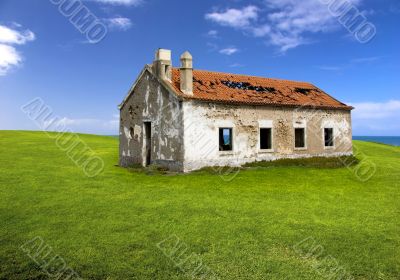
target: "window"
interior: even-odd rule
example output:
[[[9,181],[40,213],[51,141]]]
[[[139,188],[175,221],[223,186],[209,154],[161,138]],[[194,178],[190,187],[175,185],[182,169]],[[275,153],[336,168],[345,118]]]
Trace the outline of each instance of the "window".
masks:
[[[334,141],[333,128],[325,128],[324,131],[324,137],[325,147],[333,147],[334,145]]]
[[[303,128],[295,128],[295,148],[305,148],[305,129]]]
[[[133,139],[134,137],[134,128],[132,127],[130,127],[129,132],[130,138]]]
[[[220,128],[219,131],[219,150],[222,151],[232,151],[232,146],[233,148],[232,141],[232,128]]]
[[[263,150],[268,150],[272,149],[272,129],[270,128],[260,128],[260,149]]]

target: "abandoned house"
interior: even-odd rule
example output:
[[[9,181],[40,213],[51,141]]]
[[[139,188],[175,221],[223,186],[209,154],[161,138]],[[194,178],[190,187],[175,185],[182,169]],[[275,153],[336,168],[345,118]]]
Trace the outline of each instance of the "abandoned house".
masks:
[[[284,158],[296,158],[320,156],[326,157],[352,155],[351,107],[337,100],[310,83],[214,72],[193,69],[193,58],[187,51],[180,58],[181,64],[179,68],[173,68],[170,50],[158,49],[156,53],[154,62],[144,67],[120,106],[120,165],[126,167],[139,164],[145,166],[152,164],[160,165],[171,170],[187,172],[209,166],[238,166],[255,161],[269,161]]]

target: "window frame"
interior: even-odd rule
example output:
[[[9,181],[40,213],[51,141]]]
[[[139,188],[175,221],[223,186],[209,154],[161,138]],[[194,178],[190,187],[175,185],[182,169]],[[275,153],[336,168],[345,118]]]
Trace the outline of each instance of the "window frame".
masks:
[[[258,132],[258,139],[259,143],[258,148],[259,148],[259,152],[273,152],[274,147],[273,142],[273,127],[260,126]],[[264,130],[270,130],[270,148],[266,149],[263,149],[262,146],[261,135],[262,135],[261,131]]]
[[[298,126],[300,127],[294,127],[294,149],[297,150],[307,150],[307,136],[306,127]],[[304,146],[302,147],[296,147],[296,130],[299,130],[297,129],[302,129],[303,131],[303,138]]]
[[[333,127],[324,127],[323,132],[322,130],[323,138],[323,144],[325,149],[331,149],[335,148],[335,131]],[[328,146],[326,144],[326,136],[325,131],[328,129],[332,130],[332,145]]]
[[[233,134],[233,127],[219,127],[218,130],[218,148],[220,153],[230,153],[234,151]],[[221,145],[221,138],[223,142],[223,132],[226,128],[227,129],[230,131],[230,149],[221,149],[221,147],[226,146],[228,145]],[[222,139],[221,136],[221,131],[222,133]]]

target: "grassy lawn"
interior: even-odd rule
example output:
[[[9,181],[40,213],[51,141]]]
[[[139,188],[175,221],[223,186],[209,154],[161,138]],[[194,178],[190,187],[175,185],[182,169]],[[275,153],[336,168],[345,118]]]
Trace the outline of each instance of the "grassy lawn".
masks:
[[[217,175],[204,171],[183,175],[150,175],[117,167],[118,153],[118,138],[83,135],[79,136],[105,161],[104,171],[96,177],[90,179],[55,144],[55,140],[39,132],[12,132],[2,131],[0,137],[0,279],[48,279],[41,263],[36,263],[20,247],[37,236],[51,247],[52,253],[58,256],[83,279],[191,279],[195,278],[214,279],[332,279],[333,271],[340,268],[349,279],[400,279],[400,148],[384,145],[355,141],[355,146],[377,165],[377,172],[368,182],[360,182],[348,168],[324,168],[285,166],[255,167],[241,171],[232,181],[226,182]],[[195,273],[196,264],[201,263],[202,272]]]

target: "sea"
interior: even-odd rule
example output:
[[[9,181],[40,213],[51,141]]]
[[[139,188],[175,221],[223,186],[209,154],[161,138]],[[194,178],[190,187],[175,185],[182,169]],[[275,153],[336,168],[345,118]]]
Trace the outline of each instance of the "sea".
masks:
[[[363,141],[381,143],[396,146],[400,146],[400,136],[353,136],[353,140],[358,140]]]

